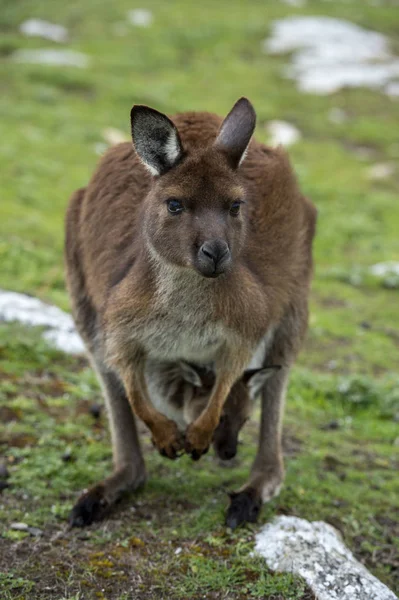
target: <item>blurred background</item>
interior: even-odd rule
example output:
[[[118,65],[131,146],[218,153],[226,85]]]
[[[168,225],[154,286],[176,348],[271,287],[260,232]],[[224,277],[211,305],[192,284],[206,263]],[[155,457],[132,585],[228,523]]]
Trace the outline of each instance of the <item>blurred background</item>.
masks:
[[[398,2],[392,0],[208,2],[200,4],[181,2],[149,2],[135,6],[133,1],[2,1],[0,5],[1,40],[1,141],[0,271],[2,288],[31,293],[67,308],[62,265],[63,219],[68,197],[78,187],[86,184],[100,155],[112,143],[129,138],[129,112],[133,103],[144,103],[169,114],[186,110],[206,110],[225,115],[239,95],[249,96],[258,113],[257,138],[262,142],[287,144],[302,187],[319,209],[318,235],[315,245],[316,278],[313,296],[312,325],[308,349],[301,360],[322,369],[334,366],[349,371],[385,371],[398,352],[397,311],[398,265],[378,272],[370,268],[377,263],[399,260],[398,160],[399,154],[399,75]],[[372,327],[374,342],[365,344]]]
[[[339,521],[357,556],[393,587],[397,575],[398,523],[393,514],[397,483],[399,400],[398,382],[399,338],[399,2],[395,0],[219,0],[215,2],[104,0],[0,0],[0,172],[0,288],[28,294],[69,311],[63,271],[63,220],[69,195],[88,182],[99,156],[112,144],[129,139],[129,112],[134,103],[146,104],[171,115],[178,111],[205,110],[225,115],[242,94],[250,98],[258,114],[256,137],[260,142],[286,145],[304,193],[313,201],[319,212],[309,334],[290,387],[286,424],[292,441],[286,490],[265,513],[265,519],[280,510]],[[94,378],[83,359],[67,357],[47,346],[36,332],[15,324],[0,323],[0,451],[4,450],[3,494],[0,498],[0,516],[5,524],[4,542],[26,543],[30,532],[9,530],[10,519],[24,522],[28,503],[31,525],[44,530],[51,506],[50,527],[59,528],[77,491],[110,467],[106,424],[89,415],[90,405],[101,400]],[[224,476],[227,487],[243,480],[253,452],[255,429],[249,429],[250,448],[243,450],[244,464],[221,476],[206,459],[194,467],[184,459],[176,468],[151,455],[155,479],[143,501],[153,501],[155,521],[157,517],[156,498],[177,488],[192,502],[184,534],[171,507],[171,527],[184,537],[219,523],[224,497],[215,492],[218,503],[198,507],[198,490],[203,483],[203,497]],[[197,473],[196,489],[178,485],[184,471]],[[38,585],[35,577],[15,572],[27,585]],[[164,540],[173,531],[157,521]],[[213,567],[224,582],[217,556]],[[77,461],[61,458],[68,451]],[[168,471],[170,489],[163,481]],[[135,527],[146,528],[138,518]]]

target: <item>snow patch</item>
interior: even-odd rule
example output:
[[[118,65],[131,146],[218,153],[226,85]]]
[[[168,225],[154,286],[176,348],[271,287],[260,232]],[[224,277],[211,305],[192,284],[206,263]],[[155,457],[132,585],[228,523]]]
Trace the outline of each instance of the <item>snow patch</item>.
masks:
[[[276,120],[268,123],[267,128],[270,138],[269,137],[271,146],[281,145],[286,146],[290,146],[297,142],[302,136],[299,130],[293,125],[287,122],[283,121]]]
[[[141,27],[148,27],[152,24],[153,20],[153,16],[150,10],[144,9],[136,9],[128,11],[128,19],[131,24]]]
[[[71,50],[38,49],[34,50],[21,49],[14,52],[11,56],[12,62],[20,63],[43,64],[54,66],[71,66],[81,68],[86,68],[89,64],[89,57],[83,53]]]
[[[105,141],[111,146],[117,145],[117,144],[129,141],[128,136],[122,131],[113,127],[109,127],[103,130],[102,135]]]
[[[22,23],[19,28],[20,32],[29,37],[39,37],[59,43],[65,43],[68,39],[68,32],[66,28],[60,25],[51,23],[40,19],[29,19]]]
[[[285,73],[288,77],[296,80],[301,91],[319,94],[329,94],[346,87],[366,87],[383,90],[395,96],[397,83],[392,80],[399,80],[399,59],[390,53],[387,40],[382,34],[364,29],[348,21],[326,17],[312,16],[310,17],[290,17],[274,22],[271,37],[263,42],[264,51],[273,54],[293,52],[292,62]]]
[[[399,276],[399,262],[391,261],[377,263],[370,267],[370,272],[374,275],[378,277],[385,277],[388,275],[395,275]]]
[[[46,304],[36,298],[22,294],[0,290],[0,321],[12,322],[16,321],[26,325],[34,326],[38,326],[46,328],[43,337],[52,345],[58,349],[67,353],[74,354],[79,354],[85,351],[84,345],[80,337],[76,331],[72,317],[57,307]]]
[[[395,174],[395,169],[393,164],[387,163],[377,163],[369,168],[367,175],[370,180],[383,180],[388,178]]]
[[[280,516],[264,527],[256,537],[256,546],[255,551],[264,557],[269,568],[276,571],[282,571],[295,573],[303,577],[312,589],[319,600],[398,600],[394,593],[390,590],[375,577],[360,563],[356,560],[350,550],[346,547],[337,531],[331,526],[323,522],[310,522],[296,517]]]

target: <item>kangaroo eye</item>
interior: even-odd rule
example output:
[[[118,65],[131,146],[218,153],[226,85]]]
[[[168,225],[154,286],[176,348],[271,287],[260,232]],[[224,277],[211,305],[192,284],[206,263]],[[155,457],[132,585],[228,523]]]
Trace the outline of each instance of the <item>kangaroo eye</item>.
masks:
[[[168,200],[167,201],[167,208],[170,214],[176,215],[177,214],[181,213],[184,209],[183,205],[181,201],[176,199],[170,199]]]
[[[236,201],[232,203],[230,207],[230,214],[233,216],[238,216],[240,212],[242,202],[240,201]]]

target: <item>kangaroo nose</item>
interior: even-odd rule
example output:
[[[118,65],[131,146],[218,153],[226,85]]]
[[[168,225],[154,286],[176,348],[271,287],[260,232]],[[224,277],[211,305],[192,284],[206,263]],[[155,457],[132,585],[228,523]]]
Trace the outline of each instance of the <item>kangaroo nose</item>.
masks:
[[[201,270],[204,275],[214,277],[224,272],[225,268],[230,261],[230,252],[228,244],[222,240],[206,241],[201,247],[199,251],[199,257],[201,266]]]

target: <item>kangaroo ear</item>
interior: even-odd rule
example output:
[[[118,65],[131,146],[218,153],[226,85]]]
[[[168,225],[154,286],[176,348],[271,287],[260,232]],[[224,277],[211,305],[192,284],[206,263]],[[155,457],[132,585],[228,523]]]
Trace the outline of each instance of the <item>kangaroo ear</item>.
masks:
[[[251,397],[254,401],[257,398],[261,390],[268,379],[277,371],[282,367],[277,365],[275,366],[269,366],[259,369],[254,369],[246,370],[243,375],[243,380],[247,385]]]
[[[193,366],[184,361],[180,361],[179,364],[181,371],[182,376],[185,381],[189,383],[195,387],[202,387],[203,383],[199,371]]]
[[[232,168],[236,170],[245,157],[246,151],[256,125],[256,114],[254,108],[247,98],[242,97],[238,100],[224,120],[214,144],[219,149],[225,153]]]
[[[177,164],[181,159],[183,155],[183,149],[177,129],[171,120],[165,115],[157,111],[146,106],[138,105],[134,105],[131,111],[131,127],[133,143],[136,151],[140,159],[154,177],[165,173]]]

